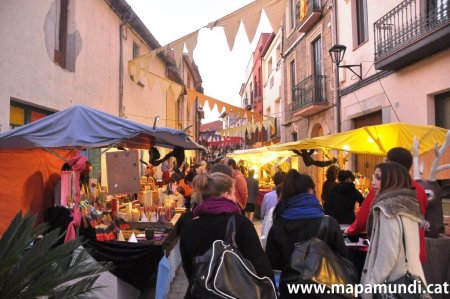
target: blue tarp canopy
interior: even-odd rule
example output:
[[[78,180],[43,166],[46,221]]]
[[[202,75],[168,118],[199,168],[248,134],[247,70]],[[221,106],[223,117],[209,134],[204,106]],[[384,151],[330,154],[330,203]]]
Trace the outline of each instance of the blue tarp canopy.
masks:
[[[34,122],[0,134],[0,149],[60,148],[67,149],[80,149],[106,147],[116,145],[140,149],[147,149],[152,145],[170,148],[177,146],[187,149],[198,149],[205,150],[205,148],[196,143],[183,131],[166,128],[155,128],[99,111],[83,105],[77,105]]]

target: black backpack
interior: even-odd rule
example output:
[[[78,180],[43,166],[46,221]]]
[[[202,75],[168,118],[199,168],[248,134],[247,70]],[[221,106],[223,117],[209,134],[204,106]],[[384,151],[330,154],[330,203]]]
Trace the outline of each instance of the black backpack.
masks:
[[[329,220],[329,216],[324,216],[320,226],[318,236],[306,241],[299,242],[294,244],[294,249],[290,257],[287,267],[282,271],[280,281],[280,292],[282,297],[297,296],[294,294],[290,294],[287,285],[310,284],[320,284],[325,286],[325,294],[311,293],[311,296],[318,298],[341,298],[345,297],[352,298],[356,297],[344,294],[331,294],[326,292],[331,290],[331,284],[356,284],[358,273],[352,262],[346,258],[334,253],[326,243],[328,231]]]
[[[272,281],[269,277],[259,277],[250,261],[244,258],[238,249],[235,240],[235,217],[233,214],[229,219],[224,240],[216,240],[204,255],[194,257],[194,280],[192,285],[191,294],[201,298],[241,298],[264,299],[276,299],[276,289]]]

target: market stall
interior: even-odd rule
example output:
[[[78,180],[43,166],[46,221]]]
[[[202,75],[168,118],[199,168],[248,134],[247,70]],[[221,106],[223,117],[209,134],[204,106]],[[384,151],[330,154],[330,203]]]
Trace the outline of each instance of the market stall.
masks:
[[[62,164],[66,161],[70,161],[77,154],[79,149],[104,148],[104,152],[116,146],[147,150],[156,146],[181,151],[190,149],[195,150],[205,150],[202,146],[195,143],[185,132],[166,128],[154,128],[112,115],[84,106],[75,106],[19,128],[0,134],[0,163],[2,167],[0,198],[0,236],[14,215],[20,210],[43,216],[45,210],[53,205],[53,189],[59,177]],[[128,195],[128,201],[123,203],[119,200],[126,197],[111,191],[110,195],[118,200],[118,206],[126,205],[128,207],[133,203]],[[166,213],[167,209],[159,210],[159,215]],[[129,177],[138,180],[137,185],[140,189],[139,174],[137,178]],[[159,252],[158,260],[163,249],[152,249]],[[172,214],[164,218],[169,221]],[[162,244],[152,244],[158,247]],[[173,204],[168,200],[169,206]],[[138,164],[139,160],[132,163]]]
[[[431,196],[428,200],[428,207],[426,217],[432,227],[435,220],[430,218],[429,214],[436,214],[436,210],[440,213],[438,222],[442,222],[442,200],[435,197],[442,192],[429,189],[429,183],[439,188],[436,182],[437,177],[436,172],[440,171],[441,179],[450,179],[449,164],[443,165],[449,162],[450,153],[447,149],[450,144],[450,134],[448,130],[434,126],[399,123],[385,124],[365,127],[336,134],[305,139],[295,142],[270,146],[269,150],[276,151],[295,150],[295,151],[319,149],[330,150],[337,150],[341,167],[350,168],[348,163],[352,157],[347,157],[347,163],[343,164],[342,155],[363,154],[383,157],[391,149],[395,147],[403,147],[414,153],[415,167],[414,179],[420,179],[422,174],[430,179],[420,181]],[[450,252],[442,249],[450,247],[450,239],[441,234],[436,238],[426,238],[428,255],[424,270],[426,278],[428,283],[442,283],[449,280]],[[371,179],[361,176],[357,176],[361,180],[369,181]],[[437,147],[442,147],[438,151]]]
[[[308,138],[293,142],[273,145],[268,147],[270,151],[303,150],[309,150],[320,149],[330,153],[335,156],[341,168],[353,168],[358,179],[357,183],[361,182],[360,189],[364,190],[370,183],[370,176],[373,172],[374,165],[363,165],[358,169],[352,165],[352,155],[369,155],[379,157],[383,157],[392,147],[404,147],[412,152],[413,148],[413,140],[415,136],[419,141],[419,154],[425,156],[425,172],[429,171],[432,158],[427,156],[436,144],[440,146],[444,142],[447,131],[446,129],[428,125],[416,125],[404,123],[391,123],[379,125],[369,126],[330,135]],[[382,158],[379,158],[376,163],[382,162]]]
[[[297,159],[295,154],[291,151],[270,151],[267,146],[259,148],[244,150],[237,150],[227,155],[227,156],[236,160],[245,169],[254,169],[256,178],[258,179],[259,187],[259,193],[256,199],[255,208],[255,217],[260,219],[260,208],[264,195],[268,192],[272,191],[274,187],[272,176],[278,171],[281,170],[286,172],[297,165]]]

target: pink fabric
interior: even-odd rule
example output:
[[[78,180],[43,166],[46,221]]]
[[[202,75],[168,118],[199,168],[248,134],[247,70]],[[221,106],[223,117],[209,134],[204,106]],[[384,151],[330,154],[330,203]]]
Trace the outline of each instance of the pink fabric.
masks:
[[[67,199],[68,195],[70,198],[72,191],[72,171],[62,171],[61,174],[61,198],[60,205],[63,206],[67,206],[68,204]]]
[[[75,178],[74,182],[75,186],[75,195],[74,197],[75,201],[75,205],[71,213],[73,220],[69,225],[67,229],[65,239],[65,243],[76,239],[76,227],[79,227],[81,222],[81,212],[79,211],[80,195],[80,175],[86,167],[87,160],[78,150],[75,155],[68,162],[73,169],[75,173]]]

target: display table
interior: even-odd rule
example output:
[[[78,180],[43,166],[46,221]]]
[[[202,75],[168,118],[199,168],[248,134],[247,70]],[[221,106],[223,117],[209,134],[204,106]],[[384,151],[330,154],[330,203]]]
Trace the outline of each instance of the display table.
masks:
[[[149,285],[155,285],[157,271],[159,263],[165,252],[170,252],[177,242],[178,238],[175,229],[166,234],[163,240],[158,242],[148,241],[139,241],[139,243],[135,243],[116,241],[102,242],[89,240],[85,245],[86,248],[91,250],[91,254],[97,261],[112,262],[113,266],[111,272],[119,278],[143,292]]]
[[[273,190],[269,189],[260,189],[258,194],[256,198],[255,204],[255,208],[254,217],[258,219],[261,219],[261,205],[265,194]]]

